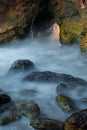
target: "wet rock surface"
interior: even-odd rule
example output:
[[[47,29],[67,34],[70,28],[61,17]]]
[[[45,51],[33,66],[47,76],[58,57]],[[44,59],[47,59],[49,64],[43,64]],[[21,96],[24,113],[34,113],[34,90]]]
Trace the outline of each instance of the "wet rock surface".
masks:
[[[31,81],[44,82],[51,82],[55,83],[64,82],[70,85],[75,87],[77,85],[87,85],[87,82],[85,80],[78,78],[72,76],[67,74],[61,74],[48,71],[43,71],[45,72],[33,72],[24,78],[23,80],[27,81]]]
[[[7,94],[0,94],[0,116],[4,114],[6,112],[10,113],[9,114],[1,118],[0,119],[0,125],[6,125],[15,121],[16,121],[22,117],[20,115],[16,108],[14,103],[11,99]]]
[[[73,103],[72,102],[74,101],[70,100],[72,99],[64,95],[58,95],[56,98],[56,100],[59,106],[66,112],[73,112],[74,108]]]
[[[65,130],[86,130],[87,128],[87,109],[80,111],[73,114],[68,118],[66,119],[65,124]]]
[[[30,60],[24,59],[26,60],[16,60],[11,66],[9,70],[9,72],[11,72],[14,71],[12,72],[19,71],[23,71],[28,70],[33,68],[34,66],[33,62],[30,61]]]

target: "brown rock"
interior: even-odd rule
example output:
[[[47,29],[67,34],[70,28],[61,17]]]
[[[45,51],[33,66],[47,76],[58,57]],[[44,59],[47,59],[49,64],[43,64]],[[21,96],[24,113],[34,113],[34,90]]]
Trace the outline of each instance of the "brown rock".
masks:
[[[65,124],[65,130],[87,130],[87,109],[83,110],[82,110],[73,114],[68,118],[66,119]]]

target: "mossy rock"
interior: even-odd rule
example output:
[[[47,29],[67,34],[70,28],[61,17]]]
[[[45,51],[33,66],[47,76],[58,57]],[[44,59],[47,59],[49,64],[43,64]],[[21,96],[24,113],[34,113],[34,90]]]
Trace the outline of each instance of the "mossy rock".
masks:
[[[32,69],[34,66],[33,62],[29,61],[31,60],[24,59],[26,60],[22,59],[21,60],[17,60],[14,62],[13,63],[10,68],[9,71],[9,72],[18,71],[22,71],[30,69]]]
[[[16,115],[12,113],[13,114],[8,115],[10,116],[4,117],[4,118],[0,120],[0,125],[6,125],[15,121],[16,121],[22,117],[20,115]]]
[[[65,112],[72,112],[73,110],[72,104],[72,100],[68,97],[64,95],[60,95],[56,97],[56,100],[61,109]]]
[[[38,105],[32,101],[28,103],[18,104],[16,104],[16,106],[20,113],[29,118],[30,119],[32,119],[38,116],[40,112],[40,109]]]
[[[34,128],[40,130],[64,130],[64,123],[62,121],[51,119],[45,118],[45,117],[41,115],[36,118],[30,121],[30,125]]]
[[[75,40],[80,41],[81,41],[82,37],[82,34],[81,36],[84,26],[84,24],[79,22],[80,23],[73,21],[65,21],[61,26],[61,38],[64,42],[68,42],[69,43],[73,41],[77,41]]]
[[[81,42],[80,46],[82,51],[85,52],[86,51],[87,53],[87,32],[86,35]]]

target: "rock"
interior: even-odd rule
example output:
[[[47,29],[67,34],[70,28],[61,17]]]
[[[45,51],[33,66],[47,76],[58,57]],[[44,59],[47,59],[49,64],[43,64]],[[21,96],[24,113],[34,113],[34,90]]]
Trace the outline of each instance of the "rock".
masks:
[[[49,11],[51,12],[54,17],[55,21],[60,25],[60,37],[64,42],[68,43],[72,43],[77,41],[81,42],[83,40],[84,36],[83,37],[82,33],[85,27],[86,29],[87,27],[87,4],[86,0],[84,3],[82,0],[65,0],[67,1],[63,0],[62,1],[60,0],[50,0],[49,4],[48,8],[49,6]],[[85,35],[87,33],[86,31]],[[85,4],[85,9],[84,7]]]
[[[87,128],[87,109],[83,110],[82,110],[73,114],[65,120],[65,130],[86,130]]]
[[[30,121],[30,125],[34,128],[38,130],[64,130],[64,123],[60,121],[52,119],[45,118],[45,117],[40,116]]]
[[[43,71],[45,72],[33,72],[26,76],[25,77],[23,80],[26,81],[31,81],[42,82],[46,82],[53,83],[51,82],[56,83],[58,83],[63,82],[67,84],[71,87],[75,87],[77,85],[87,86],[87,82],[85,80],[78,78],[74,77],[71,75],[65,74],[61,74],[53,72],[47,71]]]
[[[40,108],[39,107],[36,103],[32,102],[28,103],[22,104],[16,104],[16,106],[21,114],[25,115],[30,121],[30,125],[34,128],[37,129],[42,130],[46,129],[44,130],[58,130],[56,129],[60,130],[63,130],[64,126],[64,123],[60,121],[52,119],[48,119],[45,115],[40,112]]]
[[[56,41],[54,42],[58,43],[59,46],[61,46],[61,44],[59,40],[60,38],[60,27],[56,22],[54,23],[51,25],[49,25],[51,26],[47,28],[44,32],[44,36],[47,37],[47,35],[50,39],[51,40]],[[43,33],[43,32],[42,31],[42,33]]]
[[[4,94],[0,94],[0,106],[2,106],[2,105],[10,102],[11,100],[11,99],[8,95]]]
[[[18,113],[11,113],[9,116],[5,117],[0,120],[0,125],[6,125],[15,121],[19,120],[21,117]]]
[[[2,0],[0,3],[0,44],[11,41],[15,41],[14,40],[25,38],[24,37],[29,34],[28,33],[31,27],[32,22],[36,14],[39,9],[39,2],[41,1],[35,0],[32,1],[28,0],[13,0],[15,1],[7,0]]]
[[[19,120],[21,117],[16,107],[15,106],[14,102],[12,101],[9,103],[5,104],[2,106],[0,106],[0,113],[2,116],[0,119],[0,125],[6,125],[12,122]],[[4,112],[8,112],[10,114],[6,115],[4,114]]]
[[[63,95],[60,95],[56,97],[56,100],[58,104],[62,109],[63,110],[66,112],[72,112],[73,110],[72,104],[72,100],[68,97]]]
[[[61,83],[57,85],[59,86],[56,87],[56,93],[59,94],[67,94],[69,90],[69,89],[66,84]]]
[[[26,70],[31,69],[35,66],[34,65],[30,60],[16,60],[11,66],[9,70],[10,71],[22,71]]]
[[[34,102],[30,102],[28,103],[20,104],[16,104],[16,106],[20,113],[29,118],[30,120],[38,116],[40,112],[40,110],[39,106],[35,103]]]
[[[30,89],[25,89],[21,91],[20,90],[20,94],[23,96],[35,96],[37,92],[36,90]]]
[[[82,51],[85,51],[83,52],[87,51],[87,28],[86,30],[86,34],[81,42],[80,46]]]

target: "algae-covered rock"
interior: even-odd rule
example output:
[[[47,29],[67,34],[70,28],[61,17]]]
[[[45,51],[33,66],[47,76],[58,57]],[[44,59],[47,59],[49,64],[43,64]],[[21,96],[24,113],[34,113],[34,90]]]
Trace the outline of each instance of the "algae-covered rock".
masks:
[[[72,104],[72,100],[68,97],[63,95],[60,95],[56,97],[56,100],[58,104],[62,109],[63,110],[66,112],[72,112],[73,110]]]
[[[87,128],[87,109],[83,110],[82,110],[73,114],[65,120],[65,130],[86,130]]]
[[[86,35],[81,42],[80,46],[82,51],[87,51],[87,33],[86,31]]]
[[[35,66],[34,65],[30,60],[24,59],[26,60],[20,59],[22,60],[16,60],[11,66],[9,70],[10,71],[22,71],[26,70],[31,69]]]
[[[14,40],[14,38],[16,39],[20,39],[25,37],[28,33],[34,17],[35,17],[37,10],[38,12],[39,6],[39,2],[41,1],[36,0],[32,1],[28,0],[12,0],[14,1],[8,0],[1,0],[0,3],[0,44]]]
[[[64,123],[62,121],[51,119],[49,119],[43,116],[38,116],[38,117],[30,121],[30,125],[34,128],[40,130],[64,130]]]
[[[6,125],[15,121],[16,121],[21,118],[21,116],[17,114],[13,113],[9,115],[10,116],[5,117],[0,120],[0,125]]]
[[[39,107],[36,103],[32,102],[28,102],[30,103],[17,104],[16,105],[16,106],[21,114],[22,114],[30,119],[32,119],[38,116],[40,112],[40,108]]]

